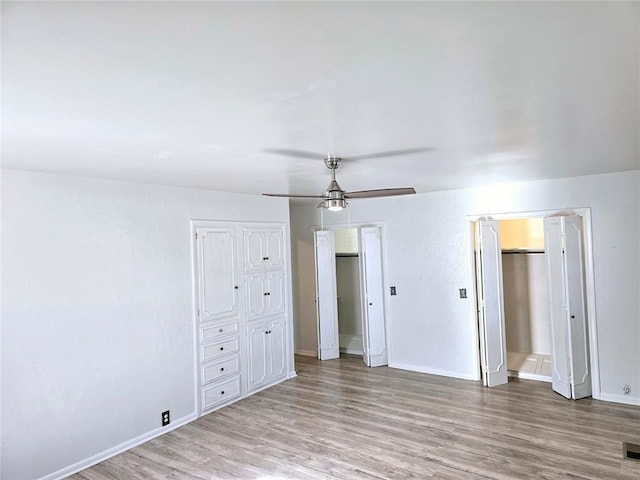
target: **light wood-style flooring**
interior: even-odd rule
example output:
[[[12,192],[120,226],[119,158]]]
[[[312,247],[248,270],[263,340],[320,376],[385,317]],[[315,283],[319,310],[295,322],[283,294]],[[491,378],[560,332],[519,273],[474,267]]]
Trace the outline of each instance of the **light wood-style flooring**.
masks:
[[[640,462],[622,459],[622,441],[635,439],[640,444],[640,408],[592,400],[569,401],[552,392],[548,383],[510,378],[509,385],[488,389],[477,382],[453,379],[381,367],[371,369],[364,366],[359,357],[349,357],[323,362],[307,357],[296,357],[297,377],[224,408],[71,477],[75,480],[136,479],[248,479],[257,480],[338,478],[343,479],[580,479],[611,480],[640,478]]]

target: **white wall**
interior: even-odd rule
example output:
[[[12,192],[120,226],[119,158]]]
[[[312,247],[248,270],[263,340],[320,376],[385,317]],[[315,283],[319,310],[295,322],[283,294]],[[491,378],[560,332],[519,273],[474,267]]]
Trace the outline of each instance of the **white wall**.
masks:
[[[360,288],[360,276],[359,257],[355,256],[336,256],[336,277],[338,301],[338,317],[339,331],[340,335],[358,336],[361,342],[362,330],[361,303]],[[341,344],[340,347],[347,347]]]
[[[458,298],[458,288],[473,289],[466,215],[591,207],[592,222],[596,301],[602,398],[640,403],[640,246],[639,224],[640,214],[640,170],[617,173],[429,193],[405,197],[351,201],[350,220],[355,223],[384,221],[387,258],[386,284],[397,286],[397,296],[390,297],[386,287],[389,316],[389,349],[391,365],[467,378],[476,376],[476,320],[471,298],[464,300]],[[295,287],[296,349],[302,351],[315,350],[316,334],[313,289],[313,244],[310,226],[320,224],[319,214],[314,206],[293,206],[291,210]],[[325,212],[324,223],[347,224],[347,212],[332,214]],[[622,387],[626,384],[632,388],[629,396],[622,396]]]
[[[551,325],[548,299],[549,291],[549,284],[545,256],[541,253],[513,253],[502,253],[502,263],[505,321],[505,328],[507,348],[508,352],[519,352],[543,354],[551,355]]]
[[[195,416],[194,377],[194,351],[190,219],[289,222],[288,201],[263,197],[3,170],[2,181],[2,479],[32,479],[51,474],[104,451],[158,432],[161,411],[171,409],[172,425]]]

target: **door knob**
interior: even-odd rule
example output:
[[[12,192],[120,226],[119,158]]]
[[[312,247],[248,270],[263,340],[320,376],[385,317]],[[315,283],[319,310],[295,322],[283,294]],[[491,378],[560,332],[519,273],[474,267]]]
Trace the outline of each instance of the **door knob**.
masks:
[[[372,306],[372,303],[370,301],[369,306]]]

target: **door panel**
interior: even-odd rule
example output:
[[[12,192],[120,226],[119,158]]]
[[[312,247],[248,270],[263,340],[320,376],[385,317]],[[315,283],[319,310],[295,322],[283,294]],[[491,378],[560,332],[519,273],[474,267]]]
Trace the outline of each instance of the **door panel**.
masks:
[[[269,295],[266,297],[267,301],[267,305],[265,313],[267,315],[272,315],[284,312],[285,307],[284,296],[284,272],[282,271],[265,272],[265,283],[266,291]]]
[[[584,277],[582,217],[578,216],[545,217],[545,241],[551,248],[546,248],[548,265],[551,303],[552,345],[552,383],[554,391],[568,398],[577,399],[592,396],[592,381],[590,371],[590,366]]]
[[[267,379],[267,331],[265,322],[254,322],[254,324],[249,324],[248,334],[249,354],[249,390],[252,390],[264,384]]]
[[[476,251],[477,259],[476,263],[479,268],[478,281],[478,292],[480,324],[485,327],[480,330],[483,334],[481,339],[483,356],[483,373],[485,385],[491,387],[508,383],[507,375],[505,321],[504,316],[501,247],[500,241],[499,222],[492,220],[482,220],[477,222],[476,229]]]
[[[267,291],[265,283],[265,274],[263,273],[246,274],[246,289],[248,302],[247,306],[248,320],[255,319],[265,314],[267,302],[265,294]]]
[[[269,365],[268,364],[270,379],[274,380],[285,375],[286,371],[285,344],[285,324],[283,319],[272,320],[269,326],[268,333],[268,341],[269,351],[268,355]]]
[[[265,232],[266,249],[265,254],[268,259],[267,263],[270,268],[284,267],[284,257],[283,253],[284,249],[283,240],[283,232],[280,230],[269,230]]]
[[[245,270],[254,270],[263,268],[263,259],[266,255],[266,249],[264,245],[264,236],[261,229],[257,229],[245,228],[244,232],[245,248]]]
[[[552,381],[552,389],[566,398],[571,398],[570,363],[570,356],[568,330],[566,296],[565,290],[566,286],[564,265],[563,224],[561,217],[549,217],[544,219],[545,245],[545,252],[549,281],[549,290],[551,337]]]
[[[339,342],[337,308],[337,295],[334,233],[330,231],[315,231],[315,240],[316,280],[316,298],[318,333],[318,355],[320,360],[339,358]]]
[[[565,257],[570,335],[571,345],[571,361],[573,392],[573,398],[577,399],[592,396],[588,340],[586,310],[582,240],[582,219],[578,215],[564,218],[565,248]]]
[[[384,308],[384,292],[382,262],[381,229],[377,227],[362,227],[360,231],[360,243],[361,258],[363,313],[362,317],[363,325],[363,361],[369,366],[373,367],[387,364],[387,355]]]
[[[235,229],[215,228],[198,228],[200,263],[200,321],[205,322],[230,317],[237,317],[239,313],[236,268],[237,261],[236,254],[236,245],[237,241]]]

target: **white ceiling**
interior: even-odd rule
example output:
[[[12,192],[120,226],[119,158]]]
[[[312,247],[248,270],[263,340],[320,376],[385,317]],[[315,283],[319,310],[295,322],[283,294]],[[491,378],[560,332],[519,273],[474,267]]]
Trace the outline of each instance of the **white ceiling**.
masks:
[[[287,148],[348,156],[401,149],[432,147],[429,152],[342,164],[337,176],[345,190],[413,186],[420,192],[500,182],[582,175],[640,168],[640,3],[340,2],[257,2],[71,2],[11,3],[2,1],[2,162],[4,167],[249,193],[272,192],[320,193],[328,183],[329,175],[321,160],[297,159],[263,152],[268,148]]]

